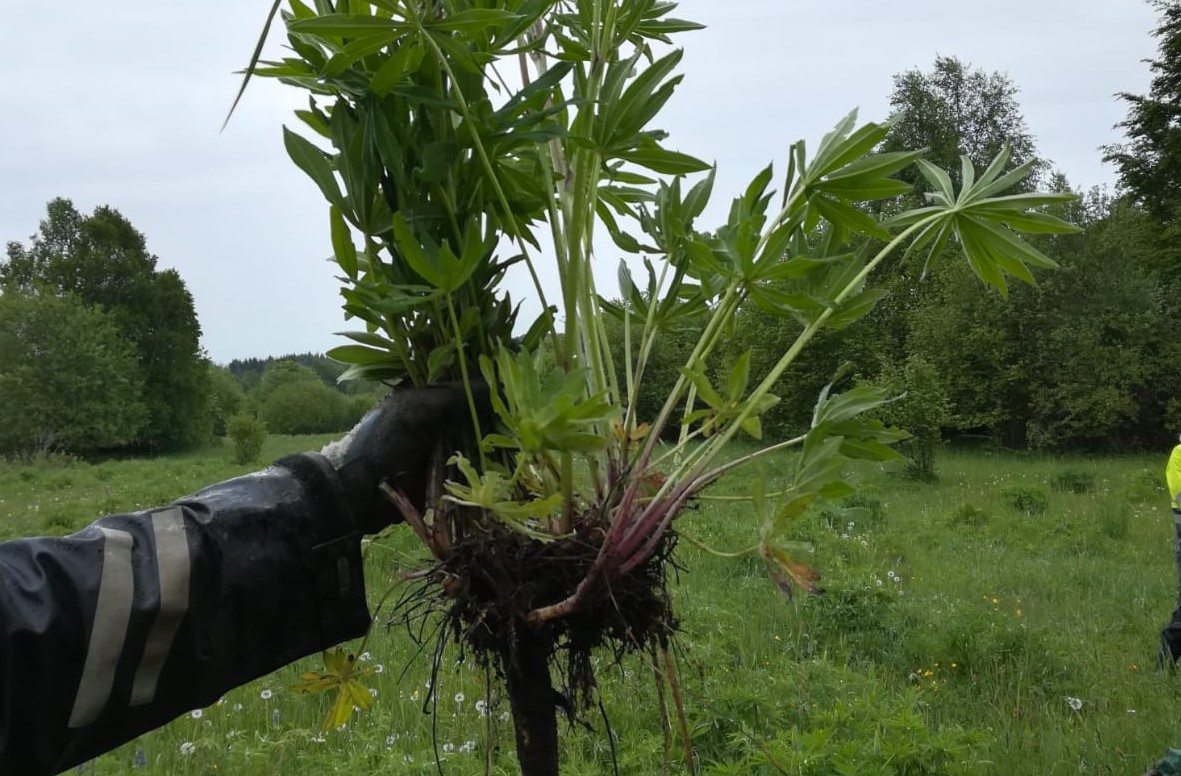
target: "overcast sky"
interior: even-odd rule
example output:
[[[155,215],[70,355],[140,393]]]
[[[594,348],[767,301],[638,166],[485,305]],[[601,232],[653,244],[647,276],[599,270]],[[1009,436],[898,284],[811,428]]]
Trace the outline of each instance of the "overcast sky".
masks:
[[[58,4],[35,0],[5,0],[0,42],[9,73],[0,86],[0,241],[29,239],[53,196],[69,197],[85,213],[104,203],[119,209],[144,235],[162,267],[176,267],[195,298],[205,347],[214,361],[327,349],[341,343],[332,333],[346,328],[331,267],[326,206],[312,183],[288,161],[281,143],[281,127],[303,100],[295,91],[271,82],[253,83],[225,133],[219,129],[261,25],[270,0],[213,0],[185,5],[137,0],[113,4]],[[1122,139],[1113,127],[1126,113],[1115,92],[1145,92],[1151,76],[1143,60],[1155,54],[1154,13],[1142,0],[898,0],[684,0],[677,15],[708,24],[706,30],[683,36],[685,82],[657,124],[673,133],[669,145],[719,164],[714,212],[769,160],[780,163],[790,142],[802,137],[814,141],[851,109],[859,108],[862,119],[886,118],[893,74],[912,68],[930,69],[937,54],[956,56],[973,66],[1007,73],[1018,87],[1022,109],[1040,151],[1079,188],[1114,183],[1113,169],[1101,163],[1098,147]],[[603,255],[604,278],[614,276],[615,256]],[[515,298],[529,295],[523,284]]]

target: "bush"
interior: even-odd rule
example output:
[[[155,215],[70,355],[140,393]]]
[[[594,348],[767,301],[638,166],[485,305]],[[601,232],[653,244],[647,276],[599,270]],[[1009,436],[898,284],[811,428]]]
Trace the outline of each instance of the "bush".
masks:
[[[245,464],[257,461],[261,453],[262,447],[268,434],[266,424],[250,413],[239,413],[226,420],[227,435],[233,446],[233,463],[238,464]]]
[[[1094,473],[1079,469],[1066,469],[1054,475],[1050,482],[1052,489],[1058,492],[1067,492],[1077,494],[1089,493],[1094,489],[1095,477]]]
[[[987,523],[989,519],[989,515],[984,511],[968,503],[963,503],[949,516],[949,523],[954,526],[959,526],[980,527]]]
[[[309,434],[344,431],[351,426],[350,420],[349,400],[341,393],[326,386],[317,379],[288,382],[275,388],[265,395],[261,402],[261,414],[270,432],[280,434]]]
[[[1011,486],[1002,491],[1002,497],[1011,508],[1026,515],[1042,515],[1047,512],[1049,500],[1044,489],[1034,486],[1022,486]]]

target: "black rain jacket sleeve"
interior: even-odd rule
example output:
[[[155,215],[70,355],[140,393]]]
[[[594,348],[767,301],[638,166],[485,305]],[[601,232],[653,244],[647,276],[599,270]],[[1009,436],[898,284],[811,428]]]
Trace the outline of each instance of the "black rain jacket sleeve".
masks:
[[[68,537],[18,540],[0,544],[0,775],[9,776],[53,775],[113,748],[192,709],[212,704],[227,690],[268,673],[292,661],[364,634],[370,621],[364,593],[359,537],[335,472],[320,455],[306,454],[288,457],[263,471],[217,484],[164,508],[104,518]]]

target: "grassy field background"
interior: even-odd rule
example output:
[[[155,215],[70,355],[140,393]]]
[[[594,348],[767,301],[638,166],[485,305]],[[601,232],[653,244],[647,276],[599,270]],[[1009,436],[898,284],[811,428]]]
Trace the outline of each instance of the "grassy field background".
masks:
[[[978,451],[944,453],[937,483],[921,483],[869,466],[854,473],[861,491],[840,509],[816,510],[795,527],[809,562],[823,570],[824,595],[787,602],[770,582],[758,559],[718,559],[682,541],[675,597],[682,624],[677,658],[701,774],[788,774],[807,776],[958,774],[1140,774],[1170,745],[1181,745],[1181,679],[1154,670],[1158,633],[1176,601],[1172,526],[1162,485],[1164,457],[1101,459],[1035,457]],[[299,673],[321,666],[314,657],[228,694],[222,699],[81,768],[84,773],[239,774],[417,774],[435,772],[435,758],[448,773],[515,772],[506,705],[488,691],[480,668],[451,649],[439,670],[436,697],[428,698],[432,641],[421,652],[403,628],[384,628],[384,611],[361,657],[375,670],[367,680],[377,701],[341,730],[318,733],[330,698],[292,694]],[[159,459],[35,465],[0,463],[0,538],[70,532],[105,514],[159,505],[250,468],[230,465],[228,449],[213,447],[198,453]],[[602,655],[602,691],[620,774],[660,774],[664,744],[651,669],[636,658],[615,667]],[[680,523],[683,532],[718,549],[738,549],[754,540],[750,506],[731,501],[704,501]],[[564,731],[564,774],[612,773],[612,746],[601,718]],[[375,603],[388,588],[394,572],[416,564],[415,543],[407,530],[369,547],[369,588]],[[271,437],[263,460],[322,445],[320,437]],[[710,495],[749,494],[751,471],[726,481]],[[768,478],[791,461],[782,457],[762,464]],[[674,756],[671,773],[688,772]]]

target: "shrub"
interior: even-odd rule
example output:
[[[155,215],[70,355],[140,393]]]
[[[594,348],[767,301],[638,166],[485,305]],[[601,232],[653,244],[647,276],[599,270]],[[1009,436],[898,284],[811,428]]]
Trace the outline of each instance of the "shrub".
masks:
[[[1050,482],[1052,489],[1058,492],[1067,492],[1077,494],[1089,493],[1094,489],[1095,477],[1094,473],[1079,469],[1066,469],[1054,475]]]
[[[267,435],[267,428],[265,423],[250,413],[239,413],[226,420],[227,435],[233,445],[233,454],[232,459],[235,464],[245,464],[257,461],[261,453],[262,447]]]
[[[350,426],[349,400],[342,394],[316,379],[288,382],[273,389],[261,400],[261,414],[271,432],[279,434],[310,434],[342,431]]]
[[[1047,512],[1049,500],[1045,491],[1041,487],[1020,485],[1007,488],[1002,491],[1002,497],[1011,508],[1026,515],[1042,515]]]
[[[949,518],[949,523],[954,526],[961,526],[978,527],[983,525],[988,522],[989,516],[986,512],[968,503],[963,503],[954,511]]]

